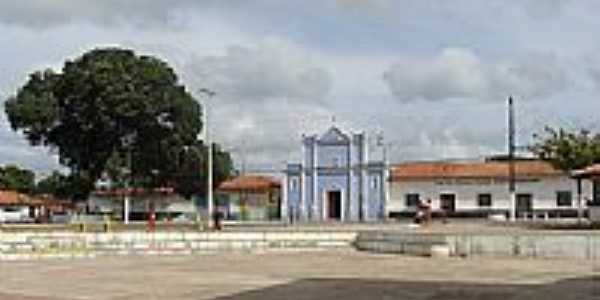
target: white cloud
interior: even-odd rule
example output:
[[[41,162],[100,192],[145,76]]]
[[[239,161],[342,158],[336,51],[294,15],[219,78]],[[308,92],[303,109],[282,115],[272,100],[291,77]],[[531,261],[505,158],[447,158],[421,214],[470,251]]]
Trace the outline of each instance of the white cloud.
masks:
[[[582,62],[583,62],[583,68],[591,82],[592,86],[596,91],[600,91],[600,56],[596,54],[598,52],[594,52],[596,53],[586,55]]]
[[[300,157],[300,143],[302,134],[322,131],[329,122],[331,112],[322,106],[299,103],[291,103],[281,99],[271,99],[257,105],[235,105],[227,103],[213,105],[211,129],[215,140],[220,143],[233,154],[238,165],[244,161],[251,166],[282,165],[284,161],[298,161]]]
[[[331,89],[332,81],[330,73],[313,62],[308,52],[292,44],[280,41],[268,40],[256,46],[229,46],[224,55],[203,57],[192,60],[186,67],[184,71],[184,79],[196,87],[206,87],[216,91],[221,99],[242,103],[247,103],[272,99],[296,99],[303,102],[322,102]]]
[[[190,60],[184,65],[182,75],[184,82],[193,89],[204,87],[213,90],[218,94],[209,102],[212,137],[233,153],[236,162],[241,165],[243,161],[254,166],[281,164],[285,160],[298,160],[301,134],[314,129],[323,122],[313,120],[328,120],[332,114],[328,111],[327,98],[333,85],[332,75],[318,63],[306,49],[286,41],[271,39],[266,39],[255,45],[237,45],[227,47],[221,55],[198,56],[192,55]]]
[[[570,0],[527,0],[523,2],[525,10],[529,16],[539,19],[544,19],[556,17],[561,14],[563,10]]]
[[[568,79],[565,71],[559,63],[556,57],[550,54],[529,54],[521,59],[509,61],[502,61],[493,63],[485,62],[470,50],[458,48],[446,48],[437,57],[425,58],[405,57],[393,64],[389,69],[384,72],[383,79],[397,99],[404,102],[420,99],[435,101],[451,98],[475,98],[483,100],[499,100],[504,99],[509,95],[514,95],[526,99],[547,97],[562,91],[567,87]]]
[[[60,25],[75,21],[89,21],[101,24],[111,24],[134,23],[144,24],[159,23],[170,23],[174,21],[173,15],[176,10],[190,5],[197,1],[189,0],[157,1],[137,0],[113,0],[91,1],[65,0],[29,0],[27,1],[1,1],[0,6],[0,22],[8,24],[45,28],[49,26]]]

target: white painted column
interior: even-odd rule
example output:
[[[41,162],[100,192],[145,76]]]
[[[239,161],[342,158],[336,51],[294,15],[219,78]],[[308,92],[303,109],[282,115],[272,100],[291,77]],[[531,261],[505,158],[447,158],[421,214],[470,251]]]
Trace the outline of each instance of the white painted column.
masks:
[[[280,218],[283,222],[289,220],[288,207],[288,191],[289,177],[286,169],[285,177],[282,179],[281,188],[282,186],[281,193],[280,214]]]
[[[312,154],[311,152],[312,157],[312,181],[313,179],[312,186],[313,216],[318,217],[318,206],[319,200],[324,201],[324,199],[319,199],[318,194],[318,163],[317,146],[316,139],[312,139]]]
[[[346,202],[347,202],[345,193],[344,189],[340,189],[340,206],[341,211],[340,215],[340,219],[343,223],[346,218]]]
[[[321,213],[322,220],[327,220],[327,216],[328,206],[327,208],[328,203],[327,192],[329,192],[325,189],[324,189],[321,195],[323,200],[322,203],[321,208],[322,206],[322,215]]]
[[[301,219],[307,221],[308,217],[306,209],[306,193],[305,189],[306,177],[305,173],[306,159],[306,152],[305,139],[303,135],[302,140],[302,162],[300,168],[300,181],[299,185],[300,193],[300,200],[299,215]]]
[[[390,200],[390,183],[391,179],[389,165],[387,157],[388,156],[384,157],[384,166],[383,175],[381,179],[381,183],[383,188],[383,199],[381,199],[382,203],[380,204],[383,206],[381,210],[383,215],[381,221],[383,221],[387,219],[388,213],[387,209],[388,205],[387,205]]]
[[[353,139],[351,139],[348,144],[347,155],[347,160],[345,165],[347,169],[347,174],[348,178],[347,181],[348,203],[348,213],[350,218],[352,218],[352,190],[353,178],[352,161],[352,157]]]
[[[362,211],[363,216],[363,220],[368,220],[368,215],[369,209],[368,211],[369,201],[369,179],[367,169],[369,160],[368,155],[368,151],[367,138],[366,133],[363,133],[363,137],[361,145],[361,151],[363,151],[363,161],[361,161],[361,182],[363,189],[363,201],[362,205],[363,213]]]
[[[126,194],[124,198],[124,224],[129,224],[129,220],[130,202],[129,195]]]

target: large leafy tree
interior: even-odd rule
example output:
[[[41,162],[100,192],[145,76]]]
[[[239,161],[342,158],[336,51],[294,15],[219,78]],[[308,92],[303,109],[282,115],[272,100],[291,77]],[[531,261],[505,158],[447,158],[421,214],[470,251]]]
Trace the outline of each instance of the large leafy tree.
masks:
[[[555,167],[566,171],[583,168],[594,163],[600,163],[600,134],[594,134],[587,130],[571,131],[561,128],[556,129],[550,127],[546,127],[543,133],[534,135],[535,141],[531,149],[537,156],[552,163]]]
[[[51,195],[59,199],[68,199],[73,192],[71,191],[72,185],[70,181],[70,177],[62,174],[56,171],[53,172],[53,173],[37,182],[34,192],[36,194],[42,194]]]
[[[179,194],[189,198],[194,193],[205,194],[207,190],[207,172],[198,172],[199,169],[204,171],[207,170],[207,154],[208,148],[200,142],[183,150],[178,161],[179,168],[174,171],[176,175],[174,186]],[[232,175],[233,165],[232,160],[228,152],[223,151],[218,145],[213,145],[213,188],[216,188],[218,184]]]
[[[105,174],[109,177],[115,187],[124,187],[127,183],[131,186],[151,186],[164,185],[174,188],[177,193],[187,198],[195,194],[205,195],[207,190],[207,155],[208,147],[198,140],[194,144],[181,147],[174,147],[164,146],[156,152],[168,157],[169,163],[164,164],[149,157],[147,152],[137,153],[133,152],[127,152],[115,155],[108,162]],[[213,144],[213,189],[233,174],[234,167],[230,154],[222,149],[218,144]],[[136,172],[136,168],[150,169],[149,173]],[[144,167],[138,164],[144,162]]]
[[[32,171],[20,168],[13,165],[9,165],[4,167],[0,167],[0,189],[18,191],[22,193],[30,193],[33,189],[35,185],[35,175]]]
[[[29,80],[15,95],[6,101],[5,110],[13,130],[22,132],[32,145],[44,145],[56,149],[61,163],[71,168],[70,182],[79,188],[72,188],[72,197],[76,199],[85,198],[101,174],[111,169],[121,169],[127,167],[125,156],[131,155],[132,175],[139,184],[166,184],[173,181],[177,165],[172,162],[182,150],[197,144],[196,138],[201,129],[201,108],[184,86],[179,83],[176,74],[168,64],[154,57],[137,55],[131,50],[115,48],[93,49],[75,60],[66,62],[60,72],[48,70],[31,74]]]

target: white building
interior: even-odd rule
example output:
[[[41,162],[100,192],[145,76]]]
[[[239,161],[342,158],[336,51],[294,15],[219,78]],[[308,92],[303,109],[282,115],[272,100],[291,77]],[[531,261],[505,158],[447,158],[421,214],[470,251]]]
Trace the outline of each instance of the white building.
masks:
[[[502,213],[508,215],[510,210],[509,177],[509,164],[505,161],[489,161],[463,162],[420,162],[396,164],[391,167],[390,186],[390,198],[386,206],[388,217],[413,216],[419,201],[431,200],[434,214],[443,210],[450,216],[483,216]],[[570,178],[568,174],[555,169],[548,163],[537,160],[521,160],[515,162],[516,176],[516,205],[517,217],[551,215],[549,216],[573,217],[577,215],[579,204],[585,209],[587,200],[591,199],[593,185],[589,182],[583,182],[581,201],[578,194],[577,181]]]
[[[0,190],[0,223],[33,222],[40,214],[42,205],[41,201],[15,191]]]

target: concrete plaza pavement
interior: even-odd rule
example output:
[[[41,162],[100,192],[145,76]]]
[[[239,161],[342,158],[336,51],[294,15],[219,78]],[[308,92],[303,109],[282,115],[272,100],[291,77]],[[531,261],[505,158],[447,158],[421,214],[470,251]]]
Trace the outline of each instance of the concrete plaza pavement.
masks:
[[[100,257],[96,259],[0,262],[0,300],[60,300],[93,299],[105,300],[170,299],[174,300],[197,299],[385,299],[509,299],[523,297],[530,299],[552,295],[555,299],[600,299],[600,277],[593,277],[600,275],[600,261],[525,259],[458,258],[440,259],[374,254],[350,251],[319,251],[315,252],[298,252],[234,253],[176,257]]]

